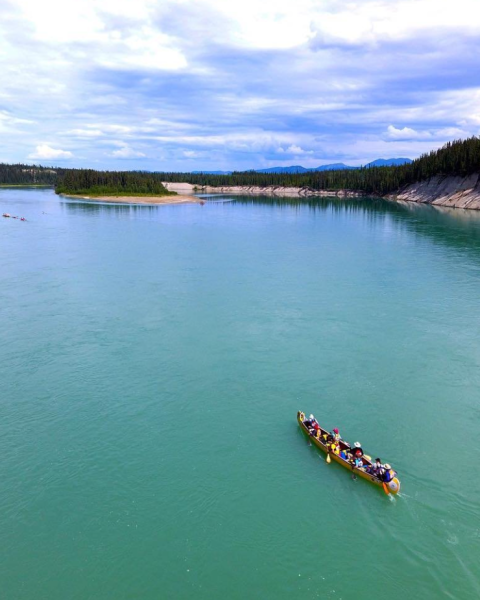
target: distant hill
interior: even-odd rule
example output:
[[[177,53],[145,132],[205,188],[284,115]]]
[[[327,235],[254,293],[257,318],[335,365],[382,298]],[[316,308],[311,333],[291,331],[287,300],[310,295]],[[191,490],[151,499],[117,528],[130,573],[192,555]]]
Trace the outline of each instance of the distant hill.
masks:
[[[390,159],[378,159],[367,164],[366,167],[372,167],[377,166],[375,167],[392,166],[398,166],[406,164],[409,164],[413,162],[410,158],[392,158]]]
[[[227,171],[216,170],[212,171],[193,171],[190,173],[195,174],[199,174],[218,175],[231,175],[232,173],[232,171]]]
[[[357,168],[346,165],[343,163],[335,163],[312,168],[306,168],[302,166],[298,165],[291,166],[285,167],[274,167],[263,169],[255,170],[255,172],[260,173],[302,173],[318,171],[337,170],[341,170]]]
[[[350,166],[343,163],[334,163],[312,168],[308,168],[298,165],[283,167],[271,167],[271,168],[255,170],[256,173],[300,173],[315,172],[339,170],[346,170],[359,169],[359,166]],[[408,158],[392,158],[388,159],[378,159],[367,164],[366,167],[397,166],[412,163],[412,160]]]
[[[295,166],[279,167],[274,167],[263,169],[255,170],[255,172],[260,173],[301,173],[306,172],[310,170],[299,165],[293,165]]]
[[[301,173],[340,170],[348,170],[361,168],[357,166],[350,166],[343,163],[333,163],[312,168],[306,168],[300,165],[271,167],[269,168],[245,171],[243,172],[267,173],[292,173],[296,174]],[[366,167],[397,166],[410,163],[413,161],[408,158],[392,158],[388,159],[378,159],[367,164]],[[192,174],[219,175],[231,175],[233,171],[217,171],[192,171]]]

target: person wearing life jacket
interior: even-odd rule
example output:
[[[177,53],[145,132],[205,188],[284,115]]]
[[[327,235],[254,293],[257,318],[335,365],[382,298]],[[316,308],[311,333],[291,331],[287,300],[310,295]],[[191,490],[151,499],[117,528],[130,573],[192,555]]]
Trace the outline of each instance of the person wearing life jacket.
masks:
[[[373,474],[378,478],[383,480],[383,477],[385,473],[385,469],[382,463],[380,458],[375,458],[375,463],[372,468],[373,470]]]
[[[355,457],[354,459],[353,457],[353,465],[357,468],[361,468],[364,466],[363,459],[359,457]]]
[[[309,418],[308,419],[305,423],[307,424],[307,426],[314,428],[318,427],[318,424],[313,414],[310,414]]]
[[[374,464],[373,462],[370,466],[366,467],[366,472],[382,480],[383,480],[383,474],[385,470],[384,469],[380,458],[376,458]]]
[[[303,422],[307,429],[310,434],[312,434],[312,432],[314,432],[313,424],[315,421],[315,419],[313,415],[310,415],[308,418],[303,421]]]
[[[328,434],[326,441],[326,444],[328,452],[337,454],[336,449],[337,445],[332,435]]]
[[[387,483],[391,481],[395,478],[396,474],[396,473],[391,467],[388,463],[383,466],[384,468],[383,481]]]
[[[332,435],[336,443],[339,443],[341,439],[338,428],[334,428],[332,431],[331,435]]]
[[[354,446],[355,447],[351,448],[351,452],[354,458],[362,458],[364,453],[360,443],[358,441],[354,443]]]
[[[353,466],[357,466],[357,461],[361,461],[359,460],[362,459],[363,455],[363,450],[360,443],[359,442],[355,442],[353,446],[348,451],[350,455],[350,461]],[[363,461],[362,460],[361,465],[363,465]]]

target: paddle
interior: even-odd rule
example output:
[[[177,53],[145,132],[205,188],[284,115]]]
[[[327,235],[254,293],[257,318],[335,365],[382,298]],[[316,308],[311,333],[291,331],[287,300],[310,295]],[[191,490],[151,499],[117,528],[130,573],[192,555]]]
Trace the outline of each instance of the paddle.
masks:
[[[354,471],[354,465],[355,464],[351,463],[352,473],[352,480],[356,481],[357,477]]]
[[[390,492],[385,482],[383,482],[383,488],[386,494],[389,495],[390,495]]]

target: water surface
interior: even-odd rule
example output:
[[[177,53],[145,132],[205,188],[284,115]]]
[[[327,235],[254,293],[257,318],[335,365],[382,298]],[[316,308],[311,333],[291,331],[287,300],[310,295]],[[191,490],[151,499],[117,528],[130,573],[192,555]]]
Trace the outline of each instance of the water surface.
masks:
[[[476,213],[366,200],[280,201],[237,197],[228,202],[152,207],[61,200],[50,190],[5,190],[0,191],[1,210],[29,220],[0,220],[0,301],[2,309],[0,424],[0,528],[2,532],[1,586],[3,598],[28,600],[103,599],[302,599],[439,598],[472,599],[480,597],[480,484],[476,450],[480,421],[480,216]],[[295,419],[297,409],[315,413],[321,422],[394,465],[402,480],[402,495],[391,500],[370,484],[354,480],[336,464],[328,465],[300,432]]]

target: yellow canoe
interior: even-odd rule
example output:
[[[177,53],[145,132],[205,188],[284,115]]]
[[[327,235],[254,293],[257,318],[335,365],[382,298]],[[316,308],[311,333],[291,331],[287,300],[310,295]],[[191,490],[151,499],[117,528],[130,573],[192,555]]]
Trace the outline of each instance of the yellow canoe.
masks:
[[[380,479],[372,474],[368,473],[362,468],[354,467],[349,460],[346,460],[333,452],[330,452],[326,442],[323,436],[330,433],[320,426],[320,438],[310,434],[308,429],[304,422],[306,414],[300,411],[297,414],[297,419],[300,426],[304,432],[314,444],[324,452],[330,455],[331,459],[335,461],[359,477],[366,480],[383,489],[386,494],[397,494],[400,490],[400,481],[396,476],[389,482],[384,482]],[[363,456],[364,465],[368,466],[372,464],[370,460]],[[340,443],[341,449],[350,448],[343,440]]]

